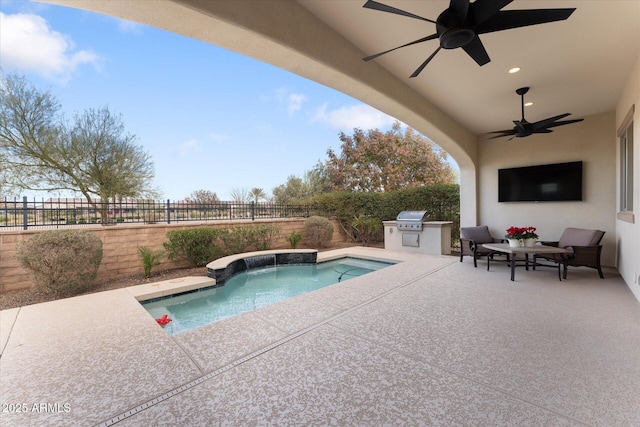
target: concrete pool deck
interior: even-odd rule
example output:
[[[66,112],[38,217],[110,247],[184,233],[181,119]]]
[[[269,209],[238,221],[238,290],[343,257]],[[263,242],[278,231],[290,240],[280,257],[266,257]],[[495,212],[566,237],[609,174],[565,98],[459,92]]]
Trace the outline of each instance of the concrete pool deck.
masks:
[[[368,248],[346,248],[325,256],[345,254],[403,262],[385,269],[178,335],[168,336],[138,302],[130,289],[120,289],[8,310],[0,311],[0,390],[1,426],[88,425],[323,425],[640,426],[640,305],[614,270],[607,270],[603,281],[593,269],[571,268],[567,279],[560,282],[554,269],[519,270],[515,282],[510,282],[508,266],[493,263],[489,272],[482,261],[476,270],[470,260],[460,263],[458,257],[411,254]]]

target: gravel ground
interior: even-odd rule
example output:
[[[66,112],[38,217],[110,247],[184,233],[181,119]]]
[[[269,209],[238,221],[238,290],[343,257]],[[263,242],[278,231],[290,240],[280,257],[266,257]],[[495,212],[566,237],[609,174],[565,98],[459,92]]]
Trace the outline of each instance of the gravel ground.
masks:
[[[201,267],[197,268],[185,268],[154,271],[149,279],[145,278],[143,273],[139,273],[115,278],[105,279],[99,280],[94,288],[86,293],[91,293],[115,289],[147,283],[173,279],[173,278],[189,276],[206,276],[206,267]],[[50,301],[59,299],[49,294],[41,293],[33,289],[29,289],[9,292],[0,294],[0,310],[18,307]]]

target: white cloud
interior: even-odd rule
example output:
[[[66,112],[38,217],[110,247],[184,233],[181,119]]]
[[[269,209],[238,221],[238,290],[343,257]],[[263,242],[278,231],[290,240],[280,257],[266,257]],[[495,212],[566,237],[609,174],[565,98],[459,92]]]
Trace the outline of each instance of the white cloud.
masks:
[[[178,145],[177,150],[179,157],[183,158],[201,150],[202,145],[201,142],[196,139],[191,139],[184,141]]]
[[[288,114],[290,117],[294,115],[296,111],[301,111],[303,103],[307,101],[307,96],[301,93],[296,93],[292,92],[290,88],[284,87],[276,89],[273,92],[278,103],[285,106]],[[270,99],[269,98],[261,95],[261,101],[266,102]]]
[[[369,106],[364,104],[345,106],[332,110],[328,110],[328,105],[325,103],[317,109],[315,115],[311,118],[312,123],[317,122],[325,123],[336,129],[347,132],[355,128],[368,129],[383,128],[391,126],[396,119]]]
[[[102,59],[95,53],[89,50],[75,50],[75,46],[70,37],[51,29],[45,19],[37,15],[31,14],[16,14],[8,15],[0,12],[0,55],[2,59],[2,67],[7,71],[13,71],[34,72],[50,80],[57,81],[64,84],[70,79],[73,73],[79,66],[87,64],[98,68]]]
[[[306,95],[302,94],[290,93],[287,99],[288,103],[287,110],[289,116],[293,116],[294,113],[302,108],[302,103],[307,100]]]

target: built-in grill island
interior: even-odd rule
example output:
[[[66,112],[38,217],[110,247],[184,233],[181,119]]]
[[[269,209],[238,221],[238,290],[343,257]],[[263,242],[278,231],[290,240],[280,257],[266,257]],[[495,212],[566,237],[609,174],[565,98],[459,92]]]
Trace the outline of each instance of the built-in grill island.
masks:
[[[419,210],[413,211],[403,211],[398,214],[395,221],[383,221],[385,232],[384,240],[385,242],[385,249],[439,255],[451,253],[451,228],[453,223],[450,221],[428,221],[429,216],[427,211]]]

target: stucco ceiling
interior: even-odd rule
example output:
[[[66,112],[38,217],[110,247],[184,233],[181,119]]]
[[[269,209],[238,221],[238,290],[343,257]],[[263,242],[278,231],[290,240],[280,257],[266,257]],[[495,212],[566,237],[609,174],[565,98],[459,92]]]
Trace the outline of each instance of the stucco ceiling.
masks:
[[[492,61],[480,68],[462,49],[442,50],[417,78],[408,77],[438,47],[438,39],[397,50],[366,63],[361,58],[435,33],[435,25],[429,22],[364,8],[365,0],[41,0],[47,2],[86,9],[148,24],[243,53],[274,64],[366,100],[394,116],[394,105],[378,101],[396,88],[408,109],[401,113],[405,116],[427,116],[448,133],[437,140],[444,147],[450,139],[464,145],[466,136],[455,132],[455,122],[468,131],[467,136],[513,127],[512,120],[520,120],[520,98],[514,90],[528,85],[531,89],[525,100],[535,103],[524,111],[529,122],[569,112],[569,119],[613,111],[640,53],[640,0],[515,0],[502,10],[553,8],[577,8],[568,20],[484,34],[480,37]],[[449,4],[449,0],[377,0],[383,3],[434,20]],[[387,90],[383,96],[377,93],[364,95],[362,83]],[[522,68],[519,73],[509,75],[508,70],[516,66]],[[357,79],[361,73],[367,73],[367,78]],[[431,126],[429,137],[437,130]]]
[[[480,35],[480,37],[492,61],[480,68],[462,49],[441,50],[417,78],[408,77],[438,47],[438,39],[394,51],[373,60],[433,103],[473,133],[477,134],[513,127],[512,121],[520,119],[520,98],[514,90],[524,86],[532,87],[525,100],[535,103],[525,109],[526,119],[531,122],[566,112],[573,113],[568,119],[581,117],[613,110],[640,52],[640,0],[516,0],[502,10],[553,8],[577,8],[568,20]],[[392,48],[435,33],[435,24],[393,14],[363,8],[364,0],[299,0],[300,4],[343,36],[366,56]],[[449,4],[449,0],[378,0],[382,3],[434,20]],[[507,73],[513,67],[521,67],[521,72],[514,74]]]

